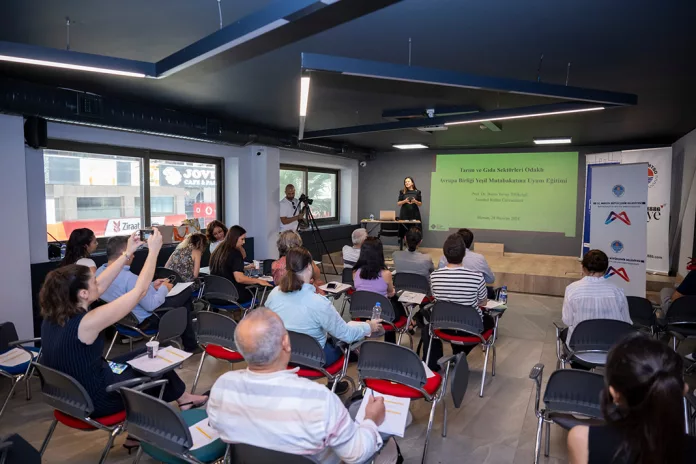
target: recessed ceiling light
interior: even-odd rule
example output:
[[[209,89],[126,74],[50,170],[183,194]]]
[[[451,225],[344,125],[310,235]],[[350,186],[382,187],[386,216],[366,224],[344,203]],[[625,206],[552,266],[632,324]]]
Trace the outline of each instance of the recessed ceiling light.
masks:
[[[425,149],[429,148],[428,146],[423,144],[418,143],[414,143],[412,144],[393,144],[393,147],[399,149],[405,150],[410,149]]]
[[[555,138],[535,138],[534,143],[538,145],[549,145],[566,144],[570,144],[573,140],[569,137],[557,137]]]
[[[309,94],[310,85],[311,81],[309,76],[304,76],[306,77],[301,77],[301,85],[300,104],[299,116],[304,117],[307,115],[307,110]]]

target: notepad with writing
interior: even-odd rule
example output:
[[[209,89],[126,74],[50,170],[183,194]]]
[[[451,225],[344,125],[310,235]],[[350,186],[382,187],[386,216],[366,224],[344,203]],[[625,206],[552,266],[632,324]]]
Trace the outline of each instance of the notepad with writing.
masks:
[[[412,304],[421,304],[426,295],[422,293],[411,292],[409,291],[404,291],[399,298],[398,301],[403,303]]]
[[[485,306],[486,309],[494,309],[499,308],[506,305],[504,303],[494,300],[488,300]]]
[[[365,412],[369,397],[373,394],[375,398],[384,397],[385,412],[385,421],[377,427],[381,433],[403,437],[405,432],[406,424],[410,403],[410,399],[406,398],[401,398],[389,395],[385,395],[374,391],[368,388],[366,392],[355,419],[359,422],[365,419]]]
[[[209,420],[206,416],[206,418],[190,426],[189,429],[194,444],[190,450],[192,451],[207,445],[218,439],[219,439],[219,433],[209,425]]]
[[[11,367],[17,366],[31,360],[32,356],[35,357],[39,353],[34,353],[31,355],[24,350],[20,348],[13,348],[0,355],[0,366]]]
[[[146,354],[128,361],[126,362],[134,368],[142,372],[156,373],[180,363],[189,358],[192,354],[173,347],[166,347],[158,350],[155,358],[149,358]]]

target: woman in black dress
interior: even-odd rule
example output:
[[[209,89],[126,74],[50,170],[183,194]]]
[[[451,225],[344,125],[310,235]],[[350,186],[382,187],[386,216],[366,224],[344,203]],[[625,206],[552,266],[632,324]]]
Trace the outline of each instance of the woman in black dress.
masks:
[[[693,463],[696,458],[696,438],[686,435],[683,406],[684,396],[689,390],[683,376],[683,363],[681,357],[667,345],[642,334],[634,334],[615,345],[609,353],[605,369],[605,389],[602,394],[602,409],[606,424],[602,426],[575,426],[568,435],[570,464],[680,464]]]
[[[418,190],[412,177],[406,177],[404,180],[404,188],[400,190],[397,204],[400,208],[398,219],[403,220],[416,220],[421,221],[421,217],[419,208],[422,204],[421,190]],[[403,240],[407,228],[401,227],[400,226],[399,233],[400,240]],[[419,223],[412,226],[416,227],[422,231],[422,224]]]

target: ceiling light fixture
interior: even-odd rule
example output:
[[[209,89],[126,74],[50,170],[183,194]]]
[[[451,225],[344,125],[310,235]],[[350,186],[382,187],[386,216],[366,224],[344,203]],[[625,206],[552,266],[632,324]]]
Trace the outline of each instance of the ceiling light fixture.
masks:
[[[19,57],[4,55],[0,55],[0,61],[4,61],[36,65],[67,69],[116,75],[131,77],[145,78],[146,74],[119,70],[73,64],[42,60]]]
[[[552,111],[539,113],[504,116],[490,118],[467,120],[444,123],[448,126],[453,125],[479,123],[489,121],[493,121],[517,119],[529,118],[562,114],[585,112],[591,111],[604,110],[605,106],[594,107],[557,111]]]
[[[423,144],[417,143],[413,143],[411,144],[393,144],[392,146],[395,148],[404,150],[413,149],[425,149],[429,148],[428,146]]]
[[[300,117],[306,117],[307,113],[308,99],[309,95],[310,83],[310,76],[306,76],[301,78],[301,85],[300,104],[300,108],[299,113]]]
[[[571,137],[558,137],[554,138],[534,138],[534,143],[538,145],[551,145],[568,144],[572,143]]]

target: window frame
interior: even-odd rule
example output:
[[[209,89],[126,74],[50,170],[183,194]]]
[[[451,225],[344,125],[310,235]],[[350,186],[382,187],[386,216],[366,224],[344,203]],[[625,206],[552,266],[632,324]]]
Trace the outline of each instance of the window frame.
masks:
[[[56,139],[48,139],[46,149],[68,151],[99,155],[109,155],[126,157],[139,159],[141,165],[140,180],[140,197],[141,205],[140,218],[143,224],[151,224],[151,198],[149,168],[151,159],[167,161],[204,163],[215,165],[216,183],[216,219],[225,222],[225,199],[224,158],[215,157],[196,154],[187,154],[156,150],[143,149],[100,144],[96,144]],[[47,243],[55,243],[55,241],[49,241],[47,236]]]
[[[282,170],[289,170],[302,172],[303,178],[303,184],[307,190],[308,188],[308,172],[317,173],[335,174],[336,178],[335,207],[335,216],[324,218],[316,218],[317,225],[331,225],[340,223],[340,207],[341,191],[340,187],[341,183],[341,170],[321,167],[309,166],[302,166],[290,164],[285,164],[281,163],[279,169]]]

